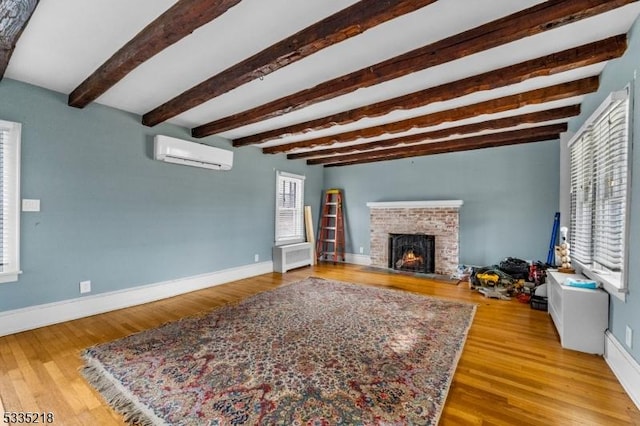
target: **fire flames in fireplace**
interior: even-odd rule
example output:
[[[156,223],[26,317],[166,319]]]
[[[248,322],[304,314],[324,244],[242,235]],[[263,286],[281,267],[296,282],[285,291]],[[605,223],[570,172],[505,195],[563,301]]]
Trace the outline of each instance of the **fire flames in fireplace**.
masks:
[[[416,255],[413,248],[408,248],[410,249],[405,250],[402,256],[396,263],[396,269],[406,268],[410,268],[414,269],[421,268],[423,264],[423,256]]]
[[[389,234],[389,262],[388,266],[394,269],[412,272],[433,273],[435,268],[435,237],[431,235],[419,234]]]

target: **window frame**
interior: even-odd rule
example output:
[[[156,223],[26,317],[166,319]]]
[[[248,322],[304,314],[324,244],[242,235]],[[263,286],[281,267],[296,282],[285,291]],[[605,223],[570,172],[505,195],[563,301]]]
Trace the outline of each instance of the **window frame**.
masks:
[[[22,124],[15,122],[0,120],[0,130],[6,132],[8,147],[2,146],[3,159],[2,171],[3,175],[2,180],[8,179],[10,181],[5,183],[6,197],[1,198],[3,213],[7,217],[4,221],[9,229],[5,232],[4,225],[0,230],[3,234],[2,239],[8,238],[8,247],[1,247],[3,258],[8,257],[10,265],[5,271],[4,266],[0,267],[0,284],[18,281],[18,277],[21,272],[20,267],[20,177],[21,155],[21,144]]]
[[[306,176],[278,170],[276,172],[275,211],[275,233],[275,245],[278,246],[303,242],[306,241],[304,221],[304,186]],[[300,187],[297,193],[301,196],[296,198],[296,205],[292,208],[282,206],[281,201],[281,193],[280,186],[285,181],[293,181],[298,183]],[[294,210],[294,224],[298,229],[293,230],[293,232],[282,235],[281,226],[280,227],[281,211],[285,209]]]
[[[584,258],[576,257],[573,245],[572,250],[573,265],[586,276],[601,283],[606,291],[623,300],[628,290],[628,276],[630,232],[629,228],[631,200],[632,156],[632,111],[633,105],[630,85],[623,90],[611,93],[585,122],[578,132],[572,137],[568,144],[569,153],[570,199],[570,213],[571,227],[570,240],[573,241],[575,230],[574,226],[577,197],[585,197],[582,193],[575,194],[573,180],[574,171],[573,156],[573,146],[578,143],[584,143],[584,139],[590,139],[592,130],[601,123],[604,117],[608,117],[616,110],[618,102],[626,102],[626,112],[625,121],[622,127],[625,133],[623,144],[626,150],[626,184],[623,190],[625,207],[621,235],[622,241],[622,251],[620,263],[621,271],[615,271],[598,262],[596,234],[598,234],[596,217],[598,213],[599,203],[606,202],[608,197],[607,192],[602,190],[602,183],[596,180],[603,175],[596,167],[603,158],[596,158],[599,149],[602,149],[602,142],[589,141],[590,145],[586,148],[591,150],[588,163],[579,166],[581,170],[590,169],[588,197],[590,202],[591,228],[590,253]]]

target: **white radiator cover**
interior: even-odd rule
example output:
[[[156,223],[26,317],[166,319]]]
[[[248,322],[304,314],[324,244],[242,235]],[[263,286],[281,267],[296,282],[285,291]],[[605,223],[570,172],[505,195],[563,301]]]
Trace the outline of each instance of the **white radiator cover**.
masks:
[[[311,243],[307,242],[302,243],[292,244],[287,245],[277,246],[273,247],[273,257],[274,271],[284,273],[292,269],[304,266],[311,265],[313,261],[312,254],[313,253]]]

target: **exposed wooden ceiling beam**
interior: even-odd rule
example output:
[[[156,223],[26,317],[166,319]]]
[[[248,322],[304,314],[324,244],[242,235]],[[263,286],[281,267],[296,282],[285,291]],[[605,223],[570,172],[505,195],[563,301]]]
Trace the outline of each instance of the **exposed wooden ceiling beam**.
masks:
[[[2,79],[14,50],[17,42],[38,4],[39,0],[4,0],[0,2],[0,81]]]
[[[328,100],[354,91],[360,88],[368,87],[473,54],[527,37],[617,8],[638,0],[548,0],[532,7],[420,48],[343,76],[321,83],[316,86],[234,115],[233,123],[224,124],[222,128],[237,127],[275,117],[310,106],[315,103]],[[214,131],[213,126],[206,131],[200,128],[192,129],[192,134],[197,137],[209,136]]]
[[[567,130],[567,124],[564,123],[497,133],[418,145],[371,151],[348,155],[317,158],[307,160],[307,164],[312,165],[323,164],[330,165],[348,165],[366,162],[387,160],[470,150],[547,140],[559,138],[559,134]]]
[[[332,45],[359,34],[373,27],[402,15],[415,11],[432,3],[437,0],[404,0],[396,1],[362,0],[308,27],[231,67],[186,91],[144,115],[142,122],[148,126],[153,126],[244,84],[268,74]]]
[[[325,149],[292,153],[287,155],[287,159],[296,159],[318,157],[356,152],[365,152],[373,149],[388,148],[403,144],[413,144],[460,135],[470,134],[488,130],[498,130],[517,126],[522,124],[539,123],[562,119],[567,119],[580,113],[580,104],[564,107],[519,115],[460,126],[452,127],[440,130],[373,142]],[[271,153],[266,147],[263,152]],[[280,148],[276,146],[270,148]]]
[[[373,127],[354,130],[349,132],[286,144],[288,149],[299,148],[310,148],[316,146],[327,145],[377,137],[386,134],[392,134],[410,130],[414,128],[425,128],[448,122],[453,122],[481,115],[497,113],[517,109],[529,105],[540,104],[582,95],[596,91],[599,85],[599,78],[595,76],[579,80],[494,99],[470,105],[437,112],[426,115]]]
[[[422,107],[432,103],[445,101],[479,91],[495,89],[518,83],[534,77],[551,75],[617,58],[623,54],[627,47],[626,33],[603,40],[502,68],[398,97],[314,120],[264,132],[241,139],[242,144],[259,143],[286,135],[300,134],[310,130],[318,130],[337,125],[344,125],[364,118],[381,116],[396,110],[406,110]],[[192,133],[202,129],[198,126]]]
[[[180,0],[148,25],[97,69],[69,95],[68,105],[79,108],[83,108],[104,93],[128,74],[134,69],[161,51],[189,35],[198,28],[208,23],[223,14],[232,7],[238,4],[242,0]]]
[[[520,139],[514,139],[497,142],[492,143],[490,146],[484,146],[478,145],[471,147],[466,147],[444,148],[438,151],[434,150],[433,152],[417,154],[399,155],[387,158],[383,157],[348,161],[340,163],[329,164],[325,164],[324,167],[336,167],[378,162],[411,157],[433,155],[448,153],[474,150],[486,148],[492,148],[504,146],[528,143],[541,142],[547,140],[559,139],[560,135],[559,133],[539,137],[537,136]]]

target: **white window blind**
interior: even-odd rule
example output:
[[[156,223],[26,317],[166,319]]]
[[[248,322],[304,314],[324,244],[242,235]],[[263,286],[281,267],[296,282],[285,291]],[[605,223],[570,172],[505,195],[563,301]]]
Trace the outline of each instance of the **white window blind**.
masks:
[[[16,281],[20,271],[19,258],[19,216],[20,156],[21,124],[0,120],[0,199],[1,203],[0,214],[0,283]]]
[[[275,242],[278,245],[300,242],[305,241],[304,228],[304,176],[278,171],[276,181],[276,209]]]
[[[617,288],[624,288],[623,276],[626,256],[626,235],[628,187],[630,170],[629,161],[629,150],[630,106],[628,90],[612,93],[586,123],[570,143],[571,212],[570,235],[573,258],[585,267],[589,271],[603,271],[611,276],[606,280]]]

